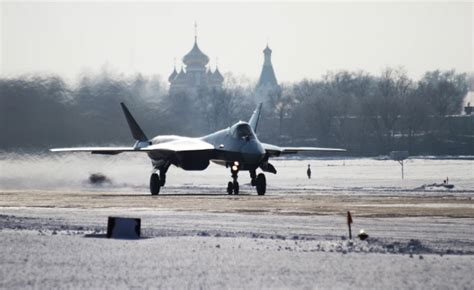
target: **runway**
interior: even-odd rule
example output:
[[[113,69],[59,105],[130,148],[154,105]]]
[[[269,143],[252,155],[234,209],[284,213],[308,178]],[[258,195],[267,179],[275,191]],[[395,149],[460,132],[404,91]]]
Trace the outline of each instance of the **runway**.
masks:
[[[218,188],[179,188],[175,187],[165,188],[165,192],[158,196],[151,196],[147,192],[125,191],[46,191],[42,190],[30,191],[25,190],[0,192],[0,207],[31,207],[91,209],[96,208],[141,208],[153,210],[171,210],[216,213],[251,213],[293,215],[345,215],[347,211],[351,211],[355,216],[372,217],[432,217],[474,218],[474,200],[469,194],[457,195],[409,191],[379,192],[373,191],[362,194],[356,191],[346,192],[327,190],[315,192],[308,190],[281,194],[281,188],[275,196],[271,191],[265,196],[257,196],[249,185],[247,190],[239,195],[229,195],[221,193],[222,189]]]
[[[204,288],[208,289],[277,288],[305,289],[312,288],[352,288],[473,289],[472,269],[474,265],[474,191],[472,161],[416,160],[410,164],[406,181],[399,179],[397,168],[389,161],[357,160],[336,161],[332,160],[302,160],[276,161],[279,175],[268,175],[269,184],[266,196],[257,196],[254,188],[244,181],[246,177],[242,174],[241,195],[226,195],[224,185],[228,175],[221,167],[211,166],[207,172],[188,172],[173,170],[159,196],[151,196],[146,186],[147,173],[142,171],[141,159],[112,159],[99,171],[110,177],[113,183],[96,186],[87,183],[88,174],[102,165],[89,156],[83,158],[51,160],[41,157],[1,161],[12,170],[0,172],[0,207],[0,289],[50,288]],[[141,217],[143,238],[139,240],[105,239],[107,216]],[[451,190],[421,186],[435,182],[448,173],[455,188]],[[314,170],[320,174],[309,180],[298,171],[309,162],[315,163]],[[349,240],[346,216],[348,210],[352,213],[354,239]],[[370,235],[362,242],[355,237],[362,228]]]

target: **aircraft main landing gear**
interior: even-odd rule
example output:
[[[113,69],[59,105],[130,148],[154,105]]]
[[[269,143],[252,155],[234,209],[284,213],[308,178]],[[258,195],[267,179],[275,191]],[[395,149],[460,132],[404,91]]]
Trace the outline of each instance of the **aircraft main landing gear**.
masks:
[[[170,163],[165,163],[164,166],[160,167],[159,170],[159,174],[155,172],[156,173],[151,174],[150,181],[150,189],[151,195],[158,195],[160,191],[160,188],[164,186],[166,182],[166,173],[170,165]],[[159,168],[155,167],[155,171]]]
[[[259,173],[256,179],[256,187],[258,195],[264,195],[266,191],[266,178],[264,174],[263,173]]]
[[[256,186],[256,172],[257,171],[253,170],[248,171],[250,172],[251,182],[251,186]]]
[[[160,191],[161,183],[160,179],[157,173],[153,173],[150,178],[150,189],[151,195],[158,195]]]
[[[250,173],[251,181],[251,185],[256,187],[256,188],[258,195],[264,195],[266,191],[266,178],[264,174],[262,173],[258,174],[258,177],[255,170],[251,170]]]

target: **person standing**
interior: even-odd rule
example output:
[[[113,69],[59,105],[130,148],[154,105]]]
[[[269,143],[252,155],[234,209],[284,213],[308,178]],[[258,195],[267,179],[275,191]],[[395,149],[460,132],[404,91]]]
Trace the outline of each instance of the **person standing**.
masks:
[[[308,164],[307,175],[309,180],[310,178],[311,180],[311,171],[310,164]]]

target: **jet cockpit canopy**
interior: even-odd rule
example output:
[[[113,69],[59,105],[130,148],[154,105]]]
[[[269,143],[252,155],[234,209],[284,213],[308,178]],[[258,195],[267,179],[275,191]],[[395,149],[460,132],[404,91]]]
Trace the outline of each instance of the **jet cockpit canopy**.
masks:
[[[231,135],[236,138],[238,139],[242,139],[248,141],[251,139],[255,138],[255,136],[249,124],[245,123],[242,122],[241,124],[240,122],[231,127]]]

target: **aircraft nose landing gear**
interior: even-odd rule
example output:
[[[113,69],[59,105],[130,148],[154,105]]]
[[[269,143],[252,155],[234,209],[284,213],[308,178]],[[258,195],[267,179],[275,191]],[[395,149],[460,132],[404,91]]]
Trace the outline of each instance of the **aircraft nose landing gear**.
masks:
[[[227,192],[230,196],[233,192],[233,182],[230,182],[229,180],[227,187]]]
[[[236,161],[235,161],[231,168],[231,172],[233,181],[232,182],[228,182],[227,189],[227,193],[230,194],[234,193],[236,195],[240,194],[239,193],[239,184],[237,180],[238,179],[239,163]]]
[[[255,169],[251,170],[249,170],[251,179],[251,185],[256,187],[256,192],[257,190],[258,195],[264,195],[266,192],[266,179],[265,174],[261,173],[257,175]],[[227,193],[231,195],[231,194],[235,194],[235,195],[239,194],[239,184],[237,180],[238,178],[239,164],[236,160],[231,167],[231,172],[233,181],[228,182],[227,187]]]

